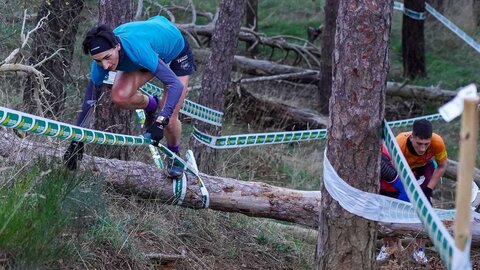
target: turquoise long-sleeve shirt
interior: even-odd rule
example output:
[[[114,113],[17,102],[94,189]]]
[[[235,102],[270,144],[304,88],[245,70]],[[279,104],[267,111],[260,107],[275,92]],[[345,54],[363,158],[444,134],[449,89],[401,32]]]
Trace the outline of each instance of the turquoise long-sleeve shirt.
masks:
[[[185,46],[185,41],[180,31],[176,26],[163,16],[155,16],[146,21],[141,21],[126,23],[119,26],[113,30],[114,33],[121,45],[119,60],[116,70],[123,71],[147,70],[153,74],[168,87],[169,94],[164,109],[161,113],[163,116],[170,117],[177,102],[183,90],[183,86],[179,79],[167,65],[181,53]],[[94,61],[92,61],[91,68],[91,80],[93,84],[97,86],[101,85],[108,71],[104,69]]]

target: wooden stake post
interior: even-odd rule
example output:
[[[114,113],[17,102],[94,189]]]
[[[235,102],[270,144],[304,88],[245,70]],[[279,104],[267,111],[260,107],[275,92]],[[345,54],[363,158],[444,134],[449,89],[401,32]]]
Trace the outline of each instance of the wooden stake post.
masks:
[[[460,136],[459,166],[457,173],[456,202],[456,212],[454,229],[455,243],[459,249],[464,250],[470,233],[471,205],[470,207],[473,174],[476,161],[478,126],[478,116],[477,107],[479,100],[478,98],[469,98],[464,100],[464,109],[462,117]]]

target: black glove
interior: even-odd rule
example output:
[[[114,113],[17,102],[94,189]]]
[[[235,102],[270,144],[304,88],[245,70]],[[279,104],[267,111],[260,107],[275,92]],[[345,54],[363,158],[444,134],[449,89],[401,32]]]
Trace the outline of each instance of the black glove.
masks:
[[[144,134],[144,137],[153,140],[153,145],[157,146],[164,135],[164,128],[169,122],[169,118],[166,118],[162,116],[159,116],[155,122],[149,127],[148,128]]]
[[[430,188],[426,186],[421,188],[423,189],[422,190],[424,194],[428,200],[431,205],[432,205],[431,198],[432,198],[432,194],[433,190]]]
[[[66,152],[65,153],[63,158],[66,165],[69,170],[76,170],[77,168],[77,161],[79,161],[83,159],[84,146],[84,142],[72,141],[69,146]]]

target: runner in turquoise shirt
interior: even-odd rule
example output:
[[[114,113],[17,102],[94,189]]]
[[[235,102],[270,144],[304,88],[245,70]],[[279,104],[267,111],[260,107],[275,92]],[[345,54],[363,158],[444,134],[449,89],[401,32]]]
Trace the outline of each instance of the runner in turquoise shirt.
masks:
[[[91,112],[96,100],[100,96],[102,83],[109,71],[117,71],[115,80],[112,87],[112,101],[120,107],[131,110],[138,109],[144,109],[146,113],[146,131],[143,135],[152,139],[157,145],[165,133],[167,146],[173,153],[180,154],[181,123],[177,117],[186,95],[189,78],[195,69],[194,59],[189,44],[177,27],[163,16],[155,16],[146,21],[131,22],[119,26],[112,31],[105,25],[92,28],[88,33],[83,43],[83,49],[85,53],[90,55],[93,60],[91,67],[91,74],[81,111],[77,120],[77,125],[84,126],[88,124]],[[165,93],[160,101],[154,97],[143,94],[138,90],[140,86],[154,78],[159,79],[165,86]],[[81,158],[83,147],[82,142],[72,142],[65,155],[68,168],[76,169],[76,161]],[[173,178],[181,177],[183,172],[181,166],[177,166],[172,159],[167,162],[167,174]],[[155,113],[160,104],[161,112]]]

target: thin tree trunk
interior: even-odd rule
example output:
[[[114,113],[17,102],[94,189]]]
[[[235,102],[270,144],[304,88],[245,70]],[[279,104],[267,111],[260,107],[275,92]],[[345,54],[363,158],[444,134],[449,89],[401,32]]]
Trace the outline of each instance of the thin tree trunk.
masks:
[[[246,20],[245,26],[250,29],[256,32],[258,31],[258,0],[247,0],[245,22]],[[249,53],[251,57],[256,57],[254,56],[258,54],[258,46],[254,46],[248,53]],[[254,42],[247,41],[246,46],[247,50],[248,49],[253,45],[254,45]]]
[[[46,16],[50,13],[47,20],[44,25],[33,34],[33,44],[32,55],[30,59],[30,63],[37,63],[50,56],[58,50],[63,49],[58,55],[38,67],[38,70],[44,74],[47,78],[45,82],[45,87],[52,95],[45,94],[46,101],[42,99],[42,103],[47,101],[48,105],[44,108],[36,108],[45,111],[45,115],[49,117],[55,117],[63,108],[66,95],[64,86],[70,82],[69,71],[72,61],[77,31],[81,16],[79,16],[84,6],[84,0],[69,2],[61,0],[55,0],[51,1],[44,1],[37,15],[37,21]],[[34,80],[29,80],[23,95],[25,111],[33,112],[36,105],[34,98],[34,90],[38,83]]]
[[[98,130],[102,130],[115,133],[128,134],[132,134],[133,130],[132,125],[134,119],[133,115],[134,111],[119,108],[111,99],[111,85],[104,84],[102,87],[102,96],[98,103],[95,113],[95,121],[94,128]],[[134,13],[132,0],[101,0],[99,6],[99,24],[105,24],[109,26],[113,29],[121,24],[132,21]],[[114,149],[107,146],[96,146],[94,150],[95,155],[102,156],[108,158],[112,158],[128,160],[129,158],[129,149],[125,147],[121,147]]]
[[[211,52],[208,59],[202,80],[202,94],[200,97],[200,104],[223,112],[224,100],[224,92],[227,88],[230,81],[230,74],[232,69],[241,21],[245,10],[246,0],[234,1],[222,0],[219,6],[220,10],[213,34],[211,45]],[[197,142],[192,141],[195,151],[198,164],[201,171],[213,174],[217,168],[216,154],[215,150]],[[197,126],[200,130],[208,134],[216,135],[220,135],[221,130],[215,126],[200,122]]]
[[[319,90],[319,109],[320,113],[324,114],[328,114],[329,110],[329,101],[331,93],[332,83],[332,53],[334,48],[335,38],[336,21],[339,3],[339,0],[326,0],[324,8],[325,19],[324,26],[321,39],[322,45],[321,52],[322,58],[321,58]]]
[[[414,19],[404,14],[403,16],[402,31],[402,51],[403,61],[404,77],[412,79],[425,77],[427,75],[425,59],[425,49],[424,26],[424,20],[420,20]],[[418,12],[425,12],[425,0],[406,0],[404,3],[404,8]]]
[[[367,0],[353,2],[346,0],[342,0],[339,5],[333,57],[333,78],[332,95],[330,99],[330,123],[327,139],[327,156],[340,177],[352,186],[371,193],[378,193],[379,165],[379,156],[381,144],[381,129],[384,116],[386,83],[389,66],[388,50],[392,10],[392,2]],[[351,214],[342,208],[338,202],[333,200],[326,189],[322,187],[319,234],[317,248],[317,269],[352,269],[374,269],[374,256],[376,236],[376,223]]]

